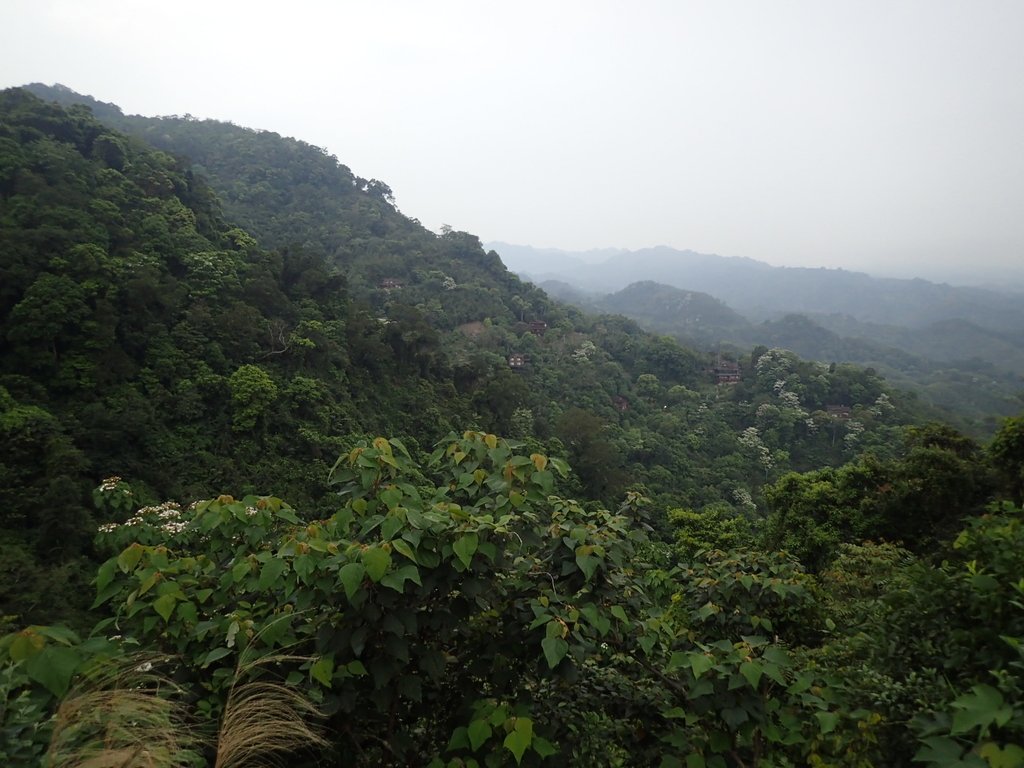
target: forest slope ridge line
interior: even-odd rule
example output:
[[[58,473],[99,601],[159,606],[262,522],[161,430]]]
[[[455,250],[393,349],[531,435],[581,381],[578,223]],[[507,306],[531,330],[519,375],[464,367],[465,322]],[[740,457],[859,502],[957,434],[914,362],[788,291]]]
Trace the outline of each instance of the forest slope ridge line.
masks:
[[[788,471],[839,465],[864,449],[889,457],[901,452],[903,425],[923,419],[923,408],[867,370],[808,363],[785,351],[762,349],[736,359],[732,384],[720,384],[713,359],[619,317],[586,317],[515,277],[469,233],[433,234],[401,214],[377,185],[362,184],[324,151],[298,142],[217,122],[147,118],[131,123],[139,135],[201,152],[208,171],[104,125],[78,104],[64,108],[15,89],[0,94],[4,205],[0,228],[5,281],[0,292],[0,403],[7,511],[3,524],[18,544],[9,550],[44,587],[53,576],[45,553],[62,552],[61,566],[90,553],[93,527],[131,510],[93,507],[92,491],[102,478],[121,477],[146,504],[206,497],[230,483],[239,494],[280,490],[314,515],[334,505],[323,483],[337,453],[369,434],[390,434],[416,445],[431,445],[451,430],[477,428],[527,441],[574,466],[572,494],[612,503],[628,488],[641,488],[659,509],[682,507],[755,518],[766,512],[760,489]],[[5,596],[16,614],[40,618],[57,605],[11,589]],[[256,233],[228,223],[228,210],[261,227]],[[57,589],[54,594],[72,601],[82,593]],[[44,499],[40,513],[26,500]],[[215,195],[214,178],[229,199]]]

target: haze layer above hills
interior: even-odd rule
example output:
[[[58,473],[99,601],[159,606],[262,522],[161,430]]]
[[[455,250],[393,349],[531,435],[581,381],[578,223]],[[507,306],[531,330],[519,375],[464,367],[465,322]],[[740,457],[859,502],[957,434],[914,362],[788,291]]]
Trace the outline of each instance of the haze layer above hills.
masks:
[[[577,253],[490,242],[486,245],[499,253],[508,268],[536,281],[559,280],[592,293],[612,293],[638,281],[648,280],[713,295],[751,320],[767,319],[789,312],[848,315],[858,321],[920,328],[941,320],[963,319],[991,329],[1015,331],[1024,328],[1024,295],[977,288],[952,286],[916,279],[875,278],[863,273],[821,268],[776,267],[749,258],[725,257],[660,246],[636,251],[614,250]],[[604,261],[595,261],[595,255],[608,253]]]
[[[579,253],[491,243],[510,269],[537,282],[552,295],[591,311],[620,313],[645,327],[707,348],[746,349],[759,345],[787,348],[807,358],[875,366],[897,384],[917,390],[929,402],[950,409],[971,420],[991,418],[992,414],[1010,415],[1019,409],[1024,355],[1024,295],[914,280],[883,278],[842,270],[774,267],[748,258],[731,258],[661,247],[636,251],[608,250]]]

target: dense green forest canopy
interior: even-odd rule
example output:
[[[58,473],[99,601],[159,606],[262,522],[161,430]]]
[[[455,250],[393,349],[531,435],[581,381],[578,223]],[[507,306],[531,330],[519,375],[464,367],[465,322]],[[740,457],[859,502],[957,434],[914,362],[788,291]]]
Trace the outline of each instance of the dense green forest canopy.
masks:
[[[924,402],[943,411],[942,417],[982,440],[990,438],[1003,418],[1018,413],[1024,396],[1024,372],[1023,319],[1019,330],[988,327],[954,316],[917,328],[860,320],[838,313],[798,313],[794,310],[776,311],[766,320],[755,322],[732,307],[749,312],[745,304],[728,294],[730,305],[705,293],[642,280],[609,295],[590,294],[561,281],[544,281],[539,284],[549,293],[589,312],[613,312],[635,319],[643,328],[667,335],[698,349],[748,350],[760,345],[788,349],[808,359],[849,362],[879,370],[891,383],[915,393]],[[952,314],[962,308],[953,301],[942,301],[945,311]],[[902,303],[898,295],[878,302],[882,307]],[[1021,303],[1015,298],[1001,298],[1002,302]]]
[[[12,765],[249,765],[288,753],[295,764],[576,765],[1011,765],[1021,764],[1021,502],[1024,419],[1008,419],[988,447],[934,422],[918,402],[867,369],[809,362],[784,349],[761,347],[729,359],[700,353],[615,315],[586,316],[516,278],[468,232],[434,234],[401,214],[386,183],[358,178],[321,149],[273,134],[192,118],[127,118],[115,107],[51,89],[63,106],[16,89],[0,93],[0,574],[0,756]]]

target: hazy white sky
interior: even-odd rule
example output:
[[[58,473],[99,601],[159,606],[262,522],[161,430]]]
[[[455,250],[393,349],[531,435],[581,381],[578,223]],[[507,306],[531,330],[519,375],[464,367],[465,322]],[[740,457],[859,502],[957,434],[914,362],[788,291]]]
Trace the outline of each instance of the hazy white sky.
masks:
[[[521,2],[379,0],[322,2],[90,0],[3,0],[0,12],[0,86],[54,81],[118,105],[131,114],[193,114],[276,131],[326,147],[357,174],[390,183],[401,209],[436,230],[443,222],[493,240],[567,249],[668,245],[791,265],[840,266],[906,274],[987,268],[1024,272],[1024,3],[1019,0],[800,1]]]

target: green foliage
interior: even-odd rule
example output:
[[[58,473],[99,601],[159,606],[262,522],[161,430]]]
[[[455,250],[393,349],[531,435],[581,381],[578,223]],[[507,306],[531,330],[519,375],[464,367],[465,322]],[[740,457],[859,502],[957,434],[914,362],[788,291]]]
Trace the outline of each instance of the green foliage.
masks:
[[[278,388],[272,379],[264,370],[254,365],[246,365],[237,369],[229,378],[228,385],[231,393],[232,413],[232,428],[237,431],[244,431],[254,429],[258,422],[264,421],[264,414],[277,398]]]
[[[25,765],[38,764],[45,750],[51,727],[47,711],[48,698],[45,693],[30,689],[30,680],[22,665],[6,660],[0,668],[0,758],[8,765]]]
[[[965,765],[1019,765],[1024,758],[1024,688],[1021,684],[1024,661],[1024,583],[1020,577],[1023,566],[1021,551],[1024,535],[1021,510],[1007,505],[979,519],[972,520],[954,544],[968,559],[960,571],[951,571],[954,588],[961,593],[965,615],[959,617],[957,637],[963,649],[964,664],[956,670],[956,696],[935,714],[924,712],[914,723],[923,743],[914,760],[940,766]]]
[[[296,763],[478,765],[819,765],[1014,764],[1021,746],[1021,532],[1019,511],[999,506],[976,516],[994,490],[990,465],[1011,494],[1018,492],[1017,420],[1008,421],[988,452],[953,430],[932,424],[904,430],[915,406],[871,371],[804,361],[788,350],[760,348],[740,359],[741,382],[718,387],[706,370],[713,360],[618,317],[583,317],[514,277],[467,232],[431,233],[399,213],[385,183],[357,178],[319,148],[230,125],[189,119],[126,118],[108,104],[95,106],[106,118],[166,149],[158,152],[90,118],[10,90],[0,95],[0,453],[0,600],[6,637],[0,644],[2,758],[33,761],[68,735],[113,733],[120,721],[78,696],[101,660],[129,666],[137,648],[165,661],[174,684],[160,690],[211,732],[204,759],[228,761],[232,745],[300,745]],[[93,635],[28,624],[61,615],[82,629],[92,621],[75,602],[91,556],[107,557],[97,572]],[[150,697],[137,700],[164,727],[178,716]],[[500,441],[494,430],[513,432],[523,443]],[[240,498],[211,495],[231,485]]]
[[[1019,506],[1024,505],[1024,416],[1006,419],[993,438],[989,451],[992,462],[1005,484],[1015,502]]]
[[[869,536],[869,526],[864,517],[856,492],[871,484],[862,482],[863,468],[848,466],[838,470],[825,469],[801,475],[791,472],[765,490],[765,497],[773,512],[765,527],[765,544],[770,549],[783,549],[790,552],[811,569],[818,570],[830,561],[840,543],[859,541]],[[849,478],[855,472],[857,477]]]
[[[568,457],[580,478],[584,494],[589,497],[606,499],[618,496],[622,489],[623,479],[621,468],[621,459],[613,444],[602,433],[606,424],[598,417],[582,409],[570,409],[561,416],[555,428],[556,433],[568,450]]]
[[[58,731],[60,723],[55,714],[59,701],[66,697],[76,676],[85,674],[116,652],[116,644],[102,637],[93,637],[82,641],[74,631],[61,626],[30,626],[0,638],[0,736],[0,753],[11,765],[34,764],[47,749],[56,725]]]
[[[750,550],[737,549],[727,552],[715,550],[699,554],[693,563],[681,567],[676,577],[680,586],[673,600],[681,612],[680,625],[686,627],[692,638],[739,638],[745,634],[766,632],[794,643],[814,632],[817,624],[814,598],[810,591],[811,579],[793,559],[783,554],[771,554]]]
[[[108,124],[198,164],[231,220],[244,226],[224,231],[218,248],[194,248],[187,258],[216,252],[218,269],[234,269],[239,253],[253,251],[252,239],[265,247],[294,251],[293,243],[306,243],[304,257],[342,269],[358,311],[347,318],[348,390],[353,407],[343,409],[344,432],[405,432],[432,442],[451,428],[471,424],[508,434],[524,432],[516,412],[534,414],[528,431],[547,439],[563,414],[576,407],[608,423],[605,456],[598,452],[596,466],[614,465],[605,484],[599,472],[591,473],[586,456],[573,456],[588,494],[611,500],[630,481],[637,481],[667,506],[700,507],[713,502],[733,502],[736,491],[754,497],[767,476],[756,457],[746,455],[707,469],[713,477],[693,479],[693,465],[708,466],[720,442],[727,453],[740,454],[722,430],[738,433],[754,424],[756,408],[779,396],[768,379],[752,391],[753,376],[724,400],[701,372],[711,361],[667,337],[649,335],[622,318],[586,318],[551,301],[504,270],[495,253],[485,254],[474,235],[448,230],[439,237],[398,213],[384,183],[358,178],[325,151],[302,142],[225,123],[179,118],[126,117],[115,108],[65,90],[32,86],[37,92],[59,101],[88,103]],[[836,463],[851,455],[842,438],[853,431],[833,422],[830,430],[807,427],[795,408],[786,407],[783,422],[762,433],[776,474]],[[878,377],[847,365],[824,371],[789,354],[787,376],[807,418],[830,402],[872,409],[883,388]],[[239,359],[220,375],[228,375],[239,365],[311,357],[302,338],[271,322],[267,332],[251,335],[244,349],[261,360]],[[888,435],[874,433],[901,420],[902,402],[892,413],[868,414],[858,446],[884,443]],[[654,376],[663,392],[679,386],[697,397],[674,398],[668,415],[644,387]],[[221,287],[216,275],[189,278],[192,294]],[[529,367],[513,373],[506,362],[511,353],[529,354]],[[243,290],[244,302],[267,298],[267,280],[261,280],[259,293]],[[528,332],[527,321],[546,321],[547,331],[538,337]],[[234,334],[240,329],[241,305],[230,317]],[[320,426],[304,425],[309,436],[330,434]],[[696,413],[700,405],[715,410],[715,420]],[[258,352],[252,344],[262,337],[273,343]],[[197,223],[210,219],[201,211],[192,209]],[[453,382],[455,391],[445,391],[439,382]],[[273,442],[273,430],[259,439]],[[645,394],[634,396],[637,381]],[[652,468],[665,468],[672,480]],[[636,411],[622,411],[623,400]],[[173,487],[163,495],[181,495]],[[421,381],[409,387],[410,375]]]
[[[677,588],[671,598],[671,609],[659,618],[646,620],[644,636],[639,640],[665,685],[660,715],[664,724],[662,765],[698,764],[703,765],[814,765],[840,757],[843,765],[867,765],[873,752],[872,714],[848,707],[839,690],[817,670],[806,664],[798,648],[814,640],[818,618],[812,580],[790,559],[741,550],[729,553],[709,552],[670,575]]]
[[[674,274],[675,280],[685,280],[686,290],[647,281],[636,282],[614,294],[596,300],[566,291],[559,296],[589,311],[618,312],[639,322],[644,328],[673,337],[698,348],[717,349],[734,344],[739,349],[757,347],[763,352],[769,347],[788,349],[809,360],[841,360],[880,370],[895,386],[911,391],[930,407],[932,419],[941,411],[973,434],[986,435],[995,430],[997,417],[1010,415],[1019,410],[1019,375],[1024,365],[1024,350],[1016,337],[994,329],[1010,330],[1004,319],[990,315],[979,325],[961,318],[913,328],[864,322],[830,308],[827,314],[790,314],[765,322],[752,322],[735,311],[748,312],[751,303],[737,297],[735,279],[717,288],[727,291],[733,310],[713,297],[690,289],[696,274]],[[876,294],[887,289],[876,283],[871,291],[857,290],[858,312],[886,314],[905,306],[909,293],[915,292],[907,282],[898,288],[905,296],[880,304]],[[792,269],[780,275],[780,290],[789,291],[802,279]],[[763,273],[750,283],[758,286],[757,306],[774,292],[763,289]],[[950,295],[939,302],[930,300],[924,315],[949,306]],[[917,289],[934,290],[938,288],[922,282]],[[792,312],[792,302],[782,302],[786,312]],[[944,287],[953,294],[965,289]],[[988,298],[999,302],[1007,299],[993,295]],[[823,273],[812,279],[832,279]],[[818,291],[805,291],[805,296],[816,296]],[[621,275],[623,282],[632,279],[632,275]],[[920,315],[912,324],[920,325]]]
[[[281,695],[297,696],[321,713],[342,764],[379,764],[433,757],[434,764],[534,762],[547,757],[576,764],[873,765],[884,755],[903,765],[912,757],[942,766],[983,759],[997,765],[1017,755],[1021,652],[1021,511],[1006,506],[971,522],[954,544],[963,559],[932,569],[890,545],[847,546],[816,582],[790,558],[751,550],[711,551],[666,572],[646,565],[640,553],[658,554],[635,528],[640,499],[633,495],[618,516],[551,495],[565,464],[486,434],[473,432],[444,440],[430,457],[419,461],[397,438],[362,442],[340,457],[331,474],[343,506],[329,518],[304,523],[288,505],[273,497],[217,498],[184,510],[170,503],[144,509],[122,526],[108,526],[101,538],[116,551],[97,573],[97,605],[111,608],[125,647],[141,647],[173,660],[175,679],[202,717],[227,722],[241,669],[282,681]],[[42,750],[46,729],[33,736],[26,718],[42,719],[97,655],[117,652],[109,641],[79,641],[63,629],[31,628],[0,642],[0,654],[15,673],[6,725],[18,750]],[[927,686],[929,665],[939,666],[958,689],[952,697]],[[116,499],[124,489],[113,477],[106,485]]]
[[[784,392],[766,369],[727,393],[706,377],[707,357],[615,317],[585,318],[512,275],[468,233],[449,231],[438,236],[400,214],[384,183],[359,179],[325,151],[301,142],[210,120],[126,117],[110,105],[90,102],[102,123],[79,107],[63,109],[12,89],[0,96],[0,159],[4,172],[0,241],[5,280],[0,292],[0,384],[9,394],[10,455],[0,455],[6,509],[29,547],[47,552],[57,540],[68,553],[88,553],[88,493],[97,478],[120,474],[149,499],[206,497],[230,485],[242,495],[275,489],[313,518],[333,512],[325,494],[326,458],[359,435],[388,433],[429,445],[453,429],[479,428],[547,442],[543,451],[571,460],[578,470],[568,492],[612,504],[628,486],[643,491],[659,510],[728,504],[753,517],[761,501],[759,487],[787,472],[841,462],[859,447],[884,446],[902,417],[902,406],[878,407],[882,385],[878,378],[842,365],[832,372],[781,353],[763,355],[785,367]],[[836,399],[859,409],[857,424],[829,422],[815,410]],[[95,522],[124,521],[131,510],[105,510]],[[760,430],[756,451],[737,441],[751,427]],[[58,88],[45,95],[66,102],[82,98]],[[527,355],[528,365],[510,368],[512,354]],[[24,500],[43,497],[42,516]]]
[[[536,453],[527,456],[490,434],[468,433],[462,438],[451,437],[423,464],[417,463],[399,440],[378,438],[343,455],[331,473],[345,506],[328,519],[303,524],[289,506],[271,497],[221,498],[199,504],[191,514],[165,504],[139,521],[104,534],[121,550],[99,570],[97,604],[113,606],[120,629],[137,642],[184,660],[179,675],[206,689],[199,707],[214,713],[222,709],[233,665],[284,654],[278,672],[329,711],[335,738],[367,754],[399,756],[507,750],[518,763],[528,751],[547,753],[559,734],[535,735],[529,714],[537,684],[551,677],[572,676],[574,667],[620,636],[614,616],[633,612],[638,596],[631,596],[629,519],[550,496],[565,464]],[[481,706],[497,738],[483,732]]]
[[[982,765],[981,749],[998,761],[1003,748],[1020,742],[1020,725],[1009,717],[993,728],[1005,700],[1012,709],[1019,701],[1021,616],[1020,603],[1020,510],[1004,507],[969,521],[954,543],[957,558],[934,567],[915,560],[908,553],[887,545],[847,548],[822,578],[833,634],[817,659],[840,679],[850,703],[874,709],[883,717],[877,734],[882,749],[901,765],[914,760],[941,765]],[[911,724],[917,742],[909,740],[906,725]]]
[[[978,509],[988,496],[991,486],[981,451],[975,443],[948,427],[930,425],[908,429],[905,438],[906,449],[902,458],[882,463],[869,454],[838,469],[825,469],[799,475],[792,472],[765,489],[765,497],[773,510],[764,530],[766,547],[788,549],[812,570],[818,571],[832,559],[840,544],[880,538],[897,541],[915,552],[932,551],[938,542],[952,534],[961,517]]]
[[[667,512],[668,520],[674,535],[675,551],[682,559],[690,559],[699,552],[705,550],[731,550],[750,543],[749,522],[724,505],[711,505],[699,511],[684,509],[672,509]]]

